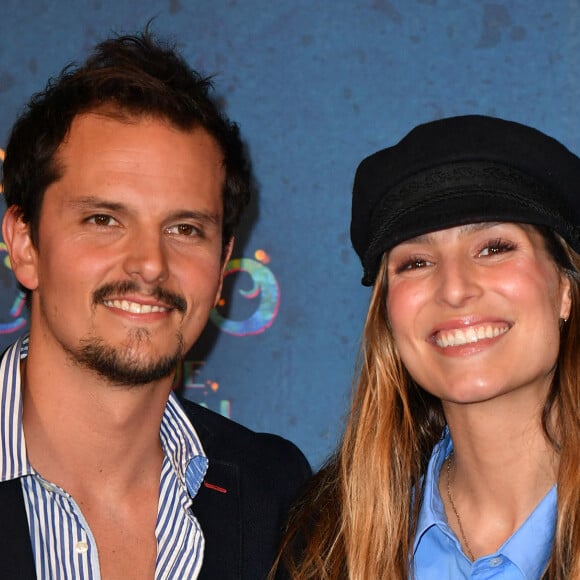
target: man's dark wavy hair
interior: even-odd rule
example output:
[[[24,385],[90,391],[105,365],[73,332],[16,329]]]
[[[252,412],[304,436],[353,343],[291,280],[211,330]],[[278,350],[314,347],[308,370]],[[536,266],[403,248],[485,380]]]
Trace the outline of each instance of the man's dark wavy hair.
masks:
[[[3,170],[4,193],[7,206],[16,206],[24,221],[29,224],[33,243],[37,244],[38,224],[45,189],[60,177],[60,168],[55,159],[56,151],[66,137],[76,115],[99,109],[118,117],[149,116],[162,118],[184,132],[200,126],[215,138],[224,155],[223,222],[222,236],[224,247],[234,234],[244,208],[249,202],[252,181],[250,163],[237,126],[225,116],[210,95],[212,85],[209,77],[203,77],[191,68],[172,46],[162,43],[146,30],[143,34],[119,36],[100,42],[83,65],[70,64],[55,78],[49,81],[44,91],[34,95],[12,129],[6,149]]]

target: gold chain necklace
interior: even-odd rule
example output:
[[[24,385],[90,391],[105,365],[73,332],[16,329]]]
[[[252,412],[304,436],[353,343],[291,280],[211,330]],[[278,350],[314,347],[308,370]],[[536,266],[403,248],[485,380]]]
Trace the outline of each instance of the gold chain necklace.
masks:
[[[468,556],[471,561],[475,560],[473,553],[470,547],[465,534],[460,516],[453,500],[451,488],[451,471],[453,454],[453,450],[447,458],[446,463],[447,463],[446,474],[447,494],[449,502],[457,520],[457,521],[461,536],[463,545]]]

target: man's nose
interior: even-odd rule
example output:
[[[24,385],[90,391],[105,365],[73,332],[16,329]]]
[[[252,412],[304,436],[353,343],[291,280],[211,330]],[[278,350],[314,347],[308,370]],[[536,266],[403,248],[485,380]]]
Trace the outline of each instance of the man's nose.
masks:
[[[142,231],[138,231],[131,236],[127,243],[124,266],[125,270],[132,278],[137,277],[147,284],[156,284],[167,279],[168,275],[168,268],[167,251],[165,247],[163,238],[161,234],[156,234],[146,233]]]

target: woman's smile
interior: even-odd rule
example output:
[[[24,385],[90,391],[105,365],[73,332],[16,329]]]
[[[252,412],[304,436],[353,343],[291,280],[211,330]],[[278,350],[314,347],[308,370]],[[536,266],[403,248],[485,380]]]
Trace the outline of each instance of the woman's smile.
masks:
[[[430,340],[439,347],[444,349],[487,341],[503,335],[510,330],[511,326],[508,322],[492,322],[488,323],[483,323],[452,329],[444,329],[436,331],[430,336]]]

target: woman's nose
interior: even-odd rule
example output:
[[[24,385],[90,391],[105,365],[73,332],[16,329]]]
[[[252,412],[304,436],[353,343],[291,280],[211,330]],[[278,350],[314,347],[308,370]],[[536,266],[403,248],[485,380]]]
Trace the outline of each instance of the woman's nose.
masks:
[[[453,307],[460,307],[473,298],[481,294],[481,288],[475,267],[466,260],[461,259],[457,257],[451,257],[441,260],[437,267],[437,299]]]

